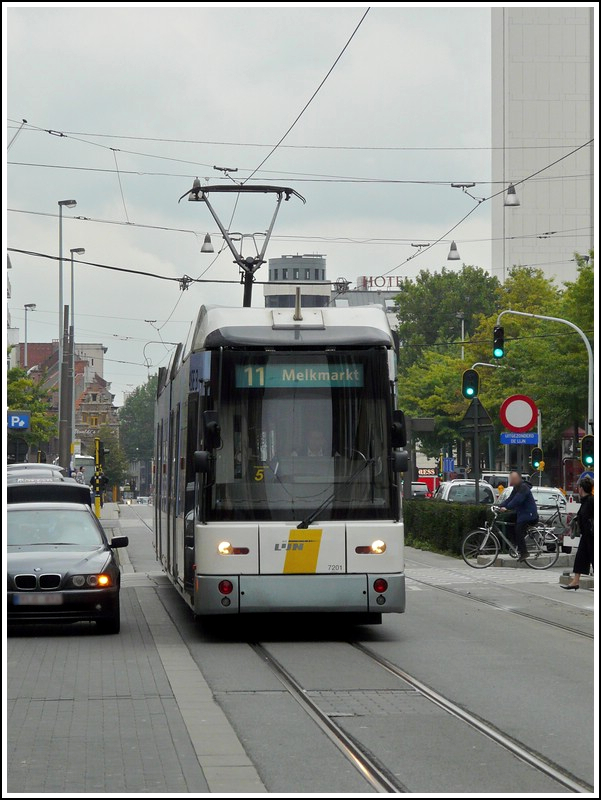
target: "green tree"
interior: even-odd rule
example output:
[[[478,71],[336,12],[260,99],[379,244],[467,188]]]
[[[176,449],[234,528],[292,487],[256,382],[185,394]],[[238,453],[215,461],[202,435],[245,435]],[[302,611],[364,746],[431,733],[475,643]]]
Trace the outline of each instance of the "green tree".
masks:
[[[475,362],[491,362],[493,329],[500,311],[509,309],[569,319],[592,336],[594,267],[592,252],[587,260],[577,255],[578,273],[576,280],[559,288],[538,268],[516,267],[511,271],[504,285],[496,288],[495,309],[475,317],[472,336],[465,344],[466,358],[462,363],[456,344],[447,344],[442,336],[429,345],[414,346],[410,367],[401,358],[398,384],[399,406],[413,416],[434,416],[437,420],[435,432],[422,436],[423,450],[433,457],[458,433],[458,423],[468,407],[460,392],[462,371]],[[521,393],[531,396],[542,410],[544,451],[558,450],[561,433],[577,421],[582,424],[586,415],[588,365],[585,347],[580,337],[559,323],[508,315],[502,318],[506,342],[506,355],[499,363],[502,369],[480,368],[481,384],[479,397],[492,419],[498,435],[501,429],[499,411],[503,400],[512,394]]]
[[[30,429],[25,432],[19,432],[18,436],[26,441],[29,446],[36,445],[49,442],[52,438],[57,436],[57,419],[51,410],[51,401],[50,392],[42,388],[42,383],[38,383],[27,375],[27,371],[19,367],[15,367],[7,370],[7,404],[9,409],[28,411],[30,415]]]
[[[144,460],[152,459],[154,448],[154,409],[157,386],[157,375],[152,375],[145,384],[137,387],[127,398],[119,412],[120,428],[120,437],[123,448],[129,461]]]
[[[117,485],[121,485],[124,481],[128,473],[129,463],[123,448],[120,442],[118,431],[108,426],[104,426],[99,429],[99,437],[102,442],[105,449],[109,451],[105,456],[104,462],[102,465],[104,473],[107,477],[109,486]]]
[[[490,315],[497,306],[499,281],[481,268],[464,265],[460,271],[443,269],[439,272],[421,271],[417,277],[404,279],[395,301],[399,321],[398,330],[401,343],[400,366],[401,371],[415,363],[420,358],[423,347],[441,342],[457,342],[461,337],[461,320],[457,315],[463,313],[466,339],[476,326],[479,315]],[[460,353],[460,348],[457,344],[455,352]]]

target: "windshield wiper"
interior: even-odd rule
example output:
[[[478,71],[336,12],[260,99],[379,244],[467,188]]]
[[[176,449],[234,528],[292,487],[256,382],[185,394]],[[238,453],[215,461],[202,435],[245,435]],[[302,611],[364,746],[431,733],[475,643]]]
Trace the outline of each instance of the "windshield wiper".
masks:
[[[338,489],[349,485],[365,470],[368,465],[375,463],[375,459],[366,459],[358,470],[350,476],[348,480],[335,489],[332,493],[317,509],[307,516],[297,525],[297,529],[307,529],[309,525],[313,523],[322,510],[328,507],[335,498],[337,493]]]

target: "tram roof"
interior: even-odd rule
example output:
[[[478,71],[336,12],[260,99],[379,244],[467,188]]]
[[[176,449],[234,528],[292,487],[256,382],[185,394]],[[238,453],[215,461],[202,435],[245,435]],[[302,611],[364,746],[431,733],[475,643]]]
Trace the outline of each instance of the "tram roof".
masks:
[[[266,308],[242,308],[211,306],[202,306],[199,312],[192,341],[192,351],[223,346],[291,347],[306,346],[394,346],[392,332],[384,310],[372,305],[363,307],[342,308],[330,307],[302,309],[302,320],[294,320],[295,308],[276,309]]]

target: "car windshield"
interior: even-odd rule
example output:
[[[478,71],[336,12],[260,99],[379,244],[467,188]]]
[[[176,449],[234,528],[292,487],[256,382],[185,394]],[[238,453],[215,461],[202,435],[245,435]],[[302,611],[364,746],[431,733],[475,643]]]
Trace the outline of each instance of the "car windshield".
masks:
[[[565,504],[565,500],[562,495],[553,492],[535,491],[533,493],[535,500],[538,505],[550,505],[555,507],[557,504],[561,505]]]
[[[80,510],[52,509],[44,509],[11,509],[7,516],[8,526],[8,533],[7,542],[9,546],[57,545],[76,545],[88,548],[94,548],[103,544],[102,536],[88,513]]]
[[[475,485],[465,484],[467,485],[461,485],[451,486],[448,497],[449,501],[469,503],[475,503]],[[480,486],[480,502],[491,502],[492,504],[493,499],[491,491],[488,487]]]

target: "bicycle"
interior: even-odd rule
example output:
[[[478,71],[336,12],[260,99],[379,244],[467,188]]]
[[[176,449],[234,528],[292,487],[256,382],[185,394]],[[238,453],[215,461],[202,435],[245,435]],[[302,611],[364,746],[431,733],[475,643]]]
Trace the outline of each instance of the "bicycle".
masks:
[[[482,569],[491,566],[496,560],[502,548],[502,541],[506,546],[511,558],[518,559],[520,555],[515,546],[501,529],[497,520],[500,510],[498,506],[492,506],[491,510],[493,517],[492,521],[487,521],[483,527],[470,532],[464,537],[461,547],[461,552],[464,562],[475,569]],[[559,537],[550,529],[543,524],[535,523],[526,530],[525,539],[528,555],[524,562],[532,569],[547,569],[555,565],[559,557],[560,545]]]

